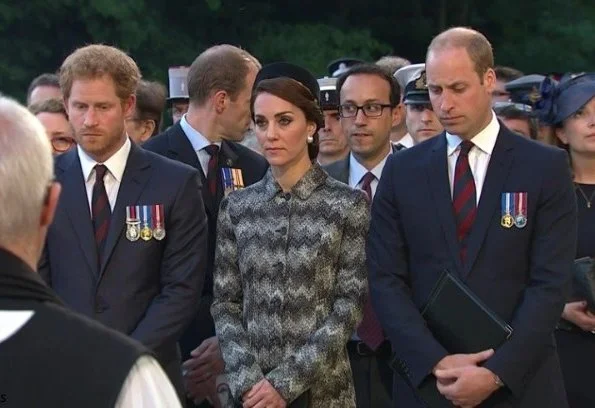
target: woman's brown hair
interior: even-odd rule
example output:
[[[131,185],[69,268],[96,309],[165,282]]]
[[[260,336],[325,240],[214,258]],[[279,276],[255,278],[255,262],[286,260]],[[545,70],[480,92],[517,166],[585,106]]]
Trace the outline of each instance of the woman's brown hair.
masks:
[[[262,93],[268,93],[284,100],[298,107],[304,114],[306,120],[316,125],[316,130],[313,136],[313,142],[308,144],[308,153],[310,160],[314,161],[317,158],[319,149],[319,139],[318,132],[324,125],[324,117],[317,100],[317,95],[312,95],[311,91],[298,81],[285,77],[278,77],[280,78],[267,79],[260,81],[253,91],[251,99],[251,110],[254,112],[254,104],[256,97]],[[251,114],[254,121],[254,113]]]

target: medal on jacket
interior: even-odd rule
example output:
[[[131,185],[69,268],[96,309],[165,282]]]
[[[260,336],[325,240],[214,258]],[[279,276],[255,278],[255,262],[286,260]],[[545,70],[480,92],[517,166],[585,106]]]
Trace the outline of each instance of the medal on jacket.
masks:
[[[139,210],[139,206],[126,206],[126,237],[129,241],[133,242],[138,240],[140,236],[140,227]]]
[[[166,234],[164,226],[164,208],[163,204],[157,204],[153,206],[153,213],[155,222],[155,226],[153,230],[153,237],[157,240],[163,240]]]
[[[244,184],[242,170],[238,168],[224,167],[220,169],[221,171],[224,195],[225,197],[231,192],[245,187]]]
[[[527,192],[517,192],[519,193],[514,193],[515,197],[514,201],[515,203],[515,217],[514,219],[516,228],[524,228],[527,223]]]
[[[144,241],[148,241],[152,239],[153,235],[151,224],[151,206],[143,205],[142,208],[142,224],[143,226],[140,232],[140,236]]]
[[[511,228],[514,224],[514,219],[512,215],[512,208],[513,203],[511,199],[511,193],[502,193],[501,200],[501,210],[502,214],[501,221],[501,225],[505,228]]]

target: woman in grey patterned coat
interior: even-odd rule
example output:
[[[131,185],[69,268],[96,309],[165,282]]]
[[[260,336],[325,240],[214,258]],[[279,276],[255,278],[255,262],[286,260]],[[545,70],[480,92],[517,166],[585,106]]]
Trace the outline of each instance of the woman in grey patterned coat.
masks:
[[[226,368],[226,377],[235,400],[247,408],[299,406],[314,408],[355,408],[355,398],[349,361],[345,346],[361,317],[367,289],[367,274],[364,249],[369,220],[368,204],[364,194],[332,179],[314,162],[317,152],[317,133],[323,121],[317,102],[318,83],[306,70],[289,64],[278,63],[264,67],[257,77],[252,99],[252,109],[257,137],[271,168],[262,181],[242,190],[235,191],[222,201],[219,217],[212,312]]]

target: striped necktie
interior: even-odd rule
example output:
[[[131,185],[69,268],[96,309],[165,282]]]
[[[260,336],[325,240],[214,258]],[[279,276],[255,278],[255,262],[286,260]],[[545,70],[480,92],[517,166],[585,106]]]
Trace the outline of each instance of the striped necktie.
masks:
[[[476,198],[476,187],[469,163],[468,155],[474,144],[470,141],[463,141],[460,145],[460,151],[456,162],[453,187],[453,207],[455,215],[457,230],[457,236],[460,243],[460,256],[462,261],[465,261],[467,246],[467,239],[470,231],[475,220],[477,211]]]
[[[108,169],[105,165],[97,164],[95,167],[95,181],[92,193],[92,221],[97,249],[98,261],[98,265],[100,265],[100,260],[103,252],[111,218],[111,210],[109,200],[105,189],[104,178]]]

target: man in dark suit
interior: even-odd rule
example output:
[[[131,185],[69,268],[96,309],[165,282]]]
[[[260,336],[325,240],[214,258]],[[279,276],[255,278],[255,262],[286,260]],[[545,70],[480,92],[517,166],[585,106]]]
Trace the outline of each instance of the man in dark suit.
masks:
[[[125,132],[125,118],[134,112],[135,100],[134,94],[140,73],[134,61],[117,48],[100,45],[93,45],[76,50],[63,62],[60,75],[65,104],[79,147],[55,159],[56,177],[63,189],[54,222],[48,233],[45,254],[40,263],[39,272],[68,306],[136,339],[153,350],[179,393],[183,395],[178,340],[198,308],[207,260],[207,221],[201,196],[198,172],[192,168],[143,150],[130,141]]]
[[[209,222],[208,261],[204,289],[198,313],[180,342],[185,360],[186,386],[192,400],[199,401],[205,397],[216,398],[216,377],[223,372],[224,365],[220,353],[210,309],[212,301],[214,253],[215,249],[217,217],[221,198],[230,191],[250,185],[260,180],[269,166],[263,157],[239,143],[250,124],[250,100],[252,87],[260,65],[256,59],[247,52],[231,45],[219,45],[204,51],[192,64],[188,75],[189,109],[182,119],[165,132],[153,138],[142,146],[146,149],[190,165],[199,171],[203,184],[202,193]]]
[[[562,310],[575,251],[576,203],[565,152],[540,145],[512,133],[498,122],[491,108],[491,93],[495,86],[491,45],[483,35],[471,29],[455,28],[444,32],[431,41],[426,58],[427,80],[432,104],[447,132],[401,153],[387,162],[373,205],[368,250],[372,299],[377,313],[392,343],[399,373],[394,380],[395,407],[423,407],[413,390],[428,380],[454,405],[464,407],[567,407],[553,335],[554,328]],[[426,302],[438,278],[445,268],[456,275],[496,314],[511,325],[514,331],[511,338],[495,350],[484,350],[476,354],[450,354],[427,327],[419,311]]]
[[[399,107],[400,91],[398,83],[378,65],[364,64],[353,67],[338,78],[337,87],[341,125],[347,139],[351,152],[346,158],[324,167],[332,177],[353,187],[363,189],[372,200],[387,159],[397,148],[390,141],[391,128],[401,120],[402,113]],[[392,371],[389,364],[391,346],[385,337],[368,301],[362,323],[347,344],[353,376],[358,408],[391,408]]]
[[[180,406],[175,390],[158,363],[146,348],[122,334],[69,310],[54,292],[44,283],[35,270],[59,201],[60,185],[54,180],[53,160],[46,134],[40,122],[24,107],[12,100],[0,96],[0,187],[2,206],[0,217],[0,365],[0,406],[29,407],[102,407],[174,408]]]

